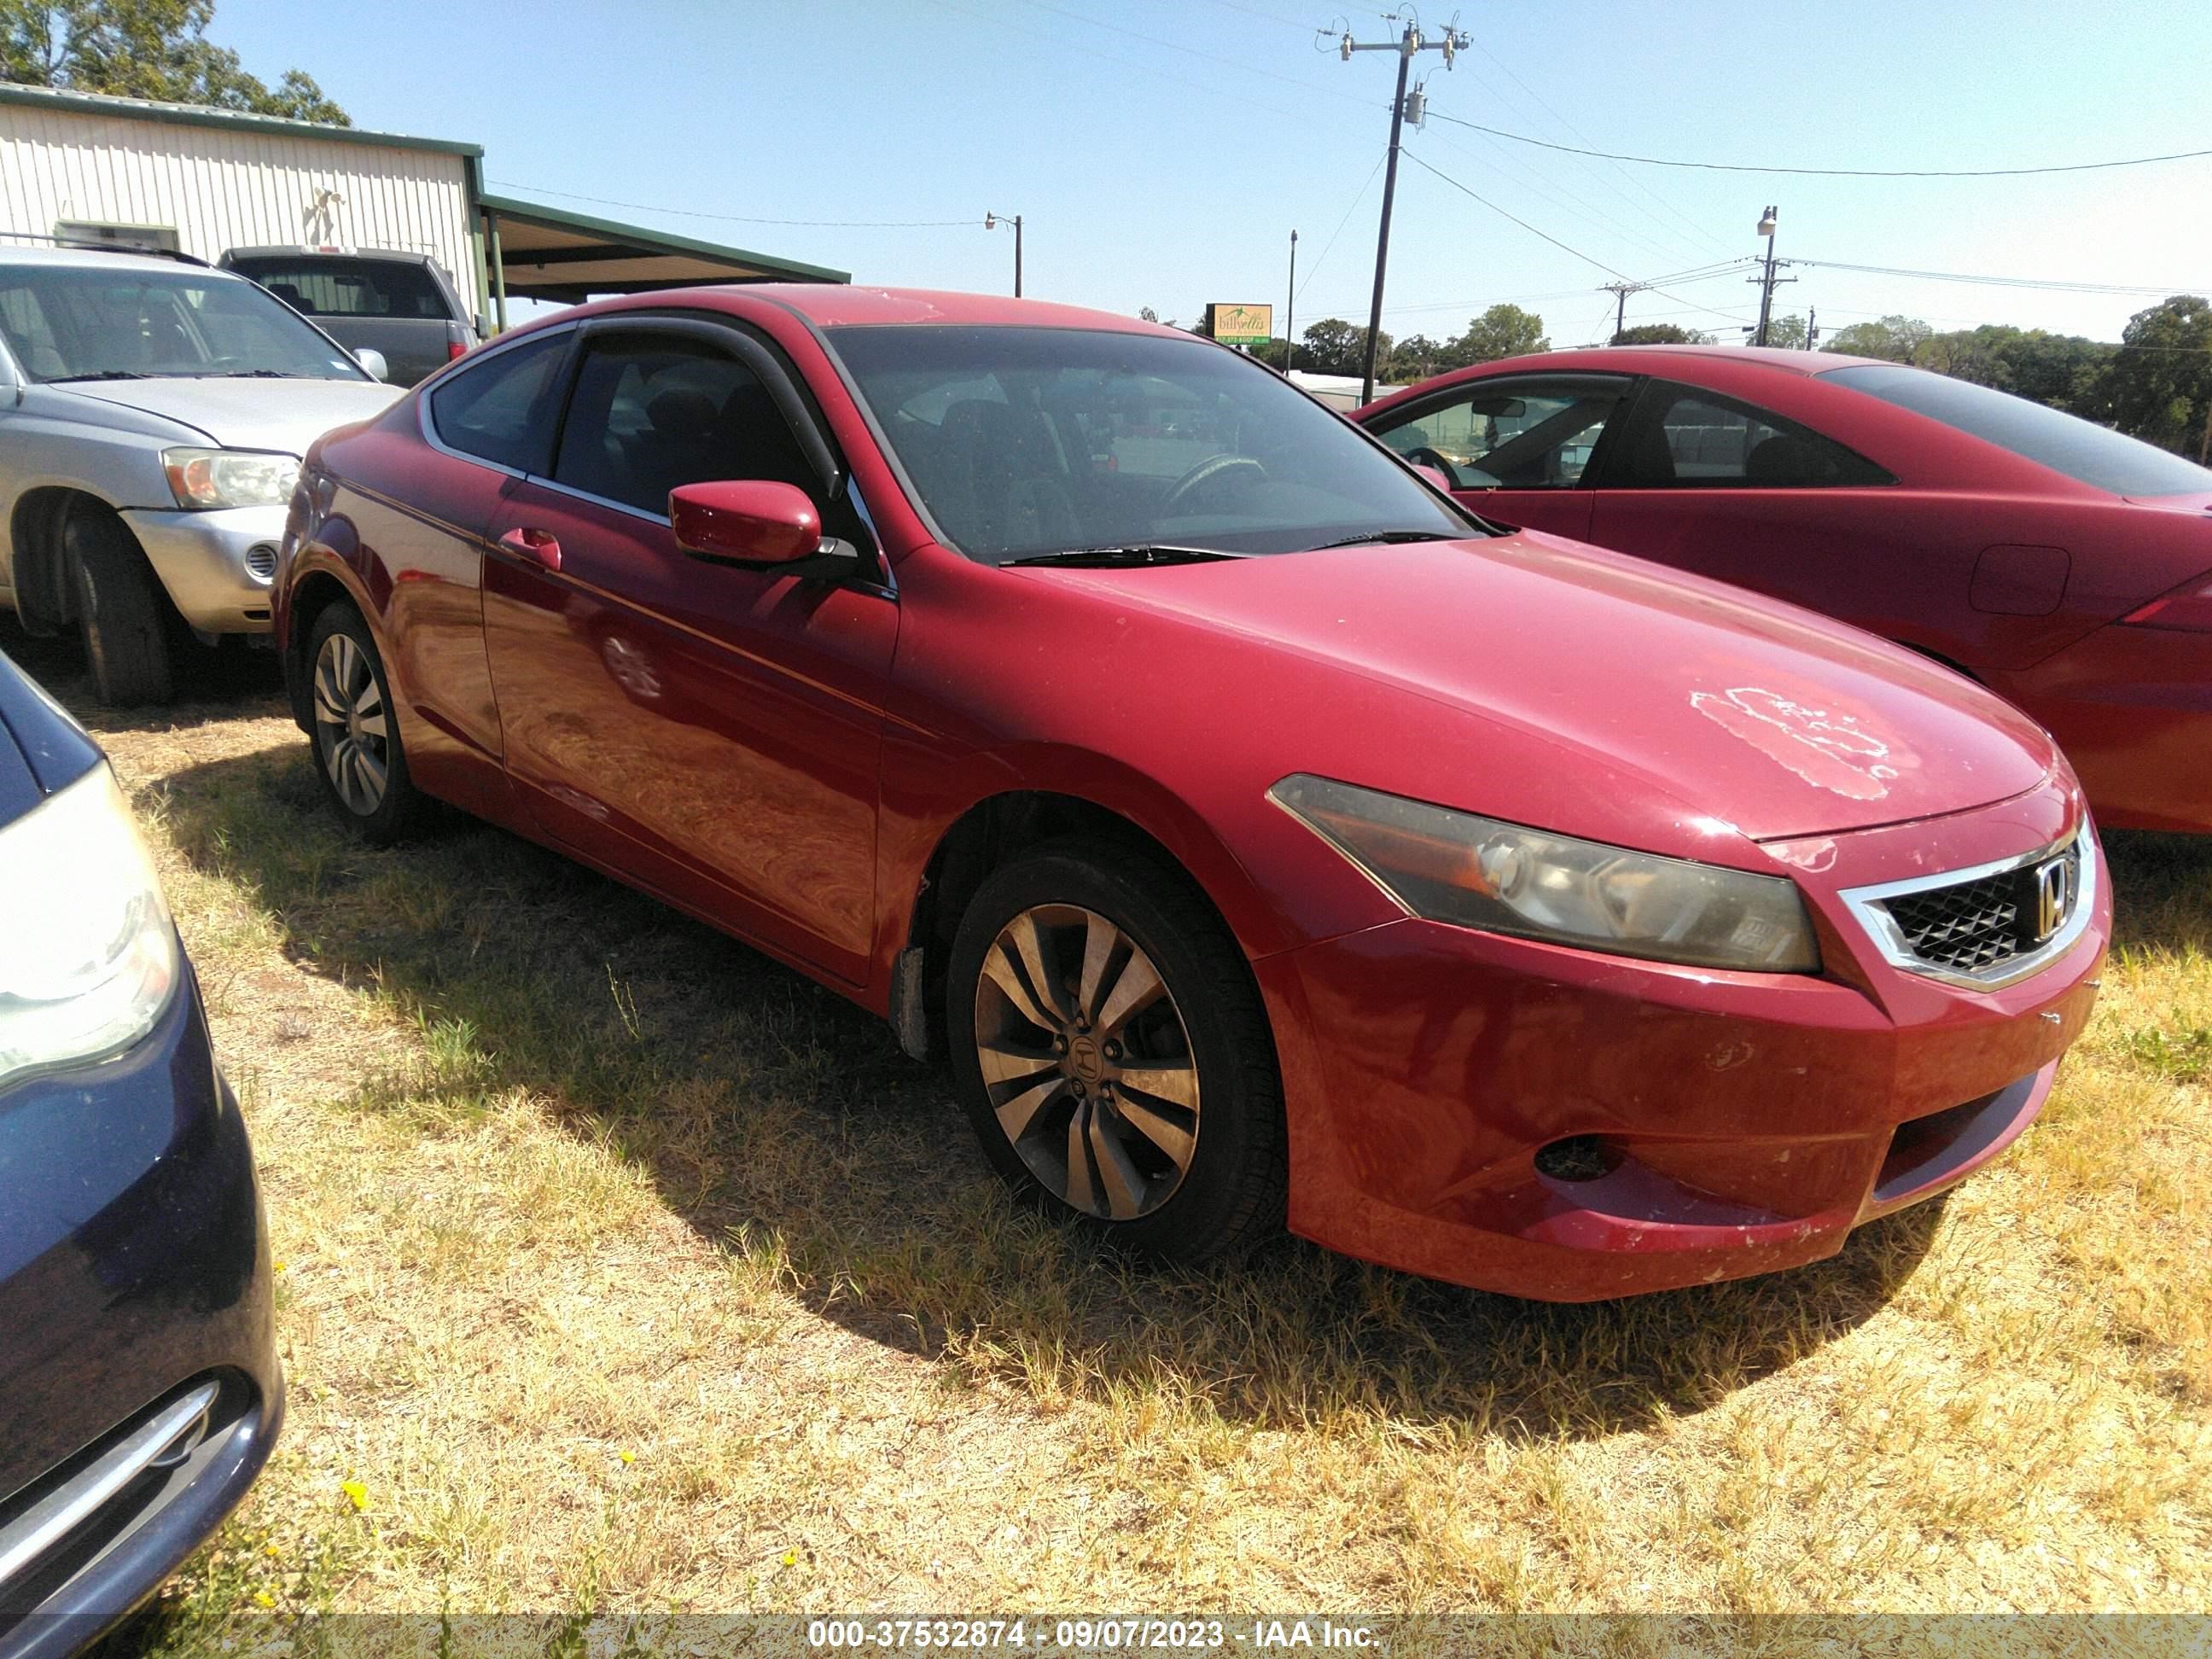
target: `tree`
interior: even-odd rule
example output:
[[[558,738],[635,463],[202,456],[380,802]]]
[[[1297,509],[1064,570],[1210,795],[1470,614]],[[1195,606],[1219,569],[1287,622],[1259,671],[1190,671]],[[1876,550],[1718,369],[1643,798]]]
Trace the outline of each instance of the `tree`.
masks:
[[[2120,430],[2201,460],[2212,454],[2212,303],[2197,295],[2174,295],[2133,316],[2124,332],[2123,341],[2099,376],[2097,395]]]
[[[1470,323],[1467,330],[1447,346],[1439,368],[1454,368],[1551,349],[1540,317],[1509,302],[1494,305]]]
[[[2094,419],[2106,419],[2099,384],[2100,374],[2115,348],[2082,337],[2054,335],[2041,330],[2025,331],[2006,325],[1984,325],[1972,329],[1929,334],[1914,347],[1910,361],[1916,366],[2002,391]]]
[[[1426,379],[1447,366],[1450,347],[1419,333],[1396,343],[1389,348],[1386,360],[1377,367],[1382,378],[1403,385]]]
[[[1333,317],[1313,324],[1304,333],[1297,365],[1301,370],[1317,374],[1356,376],[1363,374],[1368,330]],[[1387,332],[1379,337],[1378,363],[1388,360],[1392,341]]]
[[[1931,337],[1933,331],[1925,321],[1895,313],[1872,321],[1852,324],[1832,332],[1823,351],[1909,363],[1919,346]]]
[[[1152,307],[1143,307],[1138,314],[1139,319],[1149,323],[1157,324],[1159,320],[1158,313]]]
[[[1613,346],[1644,344],[1711,344],[1714,337],[1702,331],[1686,329],[1676,325],[1662,323],[1634,325],[1617,331],[1608,343]]]
[[[1807,323],[1803,317],[1793,314],[1785,317],[1770,318],[1765,343],[1771,348],[1791,349],[1803,349],[1807,343]]]
[[[151,100],[191,103],[347,126],[350,119],[304,71],[289,69],[273,90],[244,69],[236,52],[206,40],[204,33],[213,17],[214,0],[0,0],[0,80]]]

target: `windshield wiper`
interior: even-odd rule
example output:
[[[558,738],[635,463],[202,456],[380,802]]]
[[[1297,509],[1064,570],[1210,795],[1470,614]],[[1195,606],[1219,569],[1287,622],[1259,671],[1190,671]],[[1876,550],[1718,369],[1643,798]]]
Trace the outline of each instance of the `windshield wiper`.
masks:
[[[1321,550],[1362,544],[1385,544],[1460,539],[1464,538],[1450,532],[1407,529],[1366,532],[1321,544],[1310,550]]]
[[[248,370],[228,371],[212,378],[306,378],[306,376],[290,372],[263,368]]]
[[[57,384],[82,381],[137,380],[153,377],[141,372],[116,369],[105,369],[98,371],[49,378],[46,384]]]
[[[1037,554],[1002,562],[1003,567],[1048,566],[1109,568],[1179,564],[1236,559],[1247,556],[1215,549],[1154,544],[1149,544],[1111,545]]]

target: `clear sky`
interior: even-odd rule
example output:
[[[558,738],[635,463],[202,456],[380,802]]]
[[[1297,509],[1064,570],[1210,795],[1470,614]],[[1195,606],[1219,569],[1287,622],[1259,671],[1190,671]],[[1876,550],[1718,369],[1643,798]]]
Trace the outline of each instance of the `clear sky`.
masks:
[[[841,7],[732,0],[566,0],[499,6],[460,0],[220,0],[211,34],[266,80],[301,66],[362,125],[482,143],[494,190],[853,271],[860,282],[1005,291],[1011,283],[1012,234],[982,228],[985,211],[1024,216],[1029,295],[1191,321],[1208,301],[1267,301],[1284,304],[1289,231],[1300,232],[1297,326],[1330,313],[1365,321],[1394,59],[1316,51],[1316,27],[1348,23],[1363,40],[1395,33],[1381,11],[1267,0],[868,0]],[[2041,178],[1933,180],[1797,178],[1616,165],[1501,142],[1437,118],[1446,115],[1571,145],[1698,161],[1872,169],[2049,165],[2212,148],[2212,7],[2194,0],[2094,5],[2015,0],[1849,7],[1786,0],[1530,4],[1423,9],[1431,35],[1455,14],[1475,40],[1451,72],[1424,53],[1431,120],[1407,141],[1392,245],[1385,330],[1448,335],[1498,299],[1540,312],[1556,345],[1601,339],[1613,303],[1597,283],[1663,276],[1755,252],[1760,207],[1780,205],[1779,255],[1868,265],[2212,293],[2212,159]],[[1797,267],[1777,313],[1816,307],[1823,330],[1899,310],[1946,327],[1998,321],[2112,338],[2154,296],[2050,291]],[[1631,298],[1629,321],[1673,320],[1729,338],[1755,312],[1755,291],[1733,274]],[[1449,176],[1577,252],[1565,252],[1473,200],[1409,158]],[[913,229],[738,221],[961,221]]]

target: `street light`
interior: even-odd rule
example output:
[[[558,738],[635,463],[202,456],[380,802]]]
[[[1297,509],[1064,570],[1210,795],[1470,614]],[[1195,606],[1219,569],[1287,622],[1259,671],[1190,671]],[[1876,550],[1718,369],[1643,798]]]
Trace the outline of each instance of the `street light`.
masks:
[[[1022,297],[1023,234],[1024,221],[1022,216],[999,216],[987,211],[985,228],[988,230],[996,229],[1001,222],[1012,224],[1014,233],[1014,297]]]

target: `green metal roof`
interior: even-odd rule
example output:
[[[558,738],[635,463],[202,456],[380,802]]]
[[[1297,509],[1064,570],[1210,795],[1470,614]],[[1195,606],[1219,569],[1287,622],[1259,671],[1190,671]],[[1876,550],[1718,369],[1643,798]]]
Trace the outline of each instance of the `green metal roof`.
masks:
[[[667,281],[650,274],[649,262],[655,260],[703,261],[729,274],[748,279],[838,283],[850,283],[851,273],[589,216],[512,198],[486,194],[477,197],[479,209],[495,216],[502,227],[502,258],[510,292],[573,291],[585,285],[596,293],[627,292],[718,279],[706,272]],[[562,265],[600,267],[630,264],[637,272],[635,280],[606,280],[595,275],[577,284],[559,280]],[[511,224],[530,228],[539,235],[512,236],[506,228]]]
[[[485,153],[480,145],[299,120],[205,106],[163,102],[13,83],[0,83],[0,103],[116,118],[131,118],[303,139],[314,139],[436,152],[479,158]]]

